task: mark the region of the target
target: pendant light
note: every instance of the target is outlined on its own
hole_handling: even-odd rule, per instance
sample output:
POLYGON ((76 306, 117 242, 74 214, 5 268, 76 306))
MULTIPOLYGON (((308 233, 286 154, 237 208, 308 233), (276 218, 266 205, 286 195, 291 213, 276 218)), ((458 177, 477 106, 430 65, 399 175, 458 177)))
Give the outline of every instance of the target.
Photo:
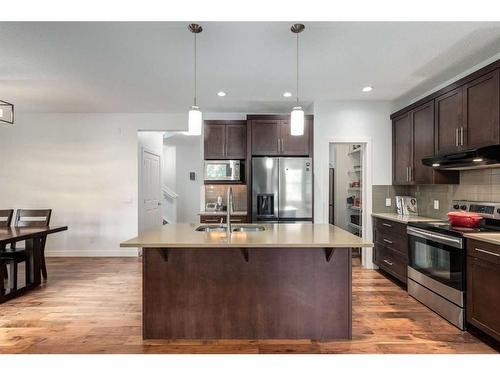
POLYGON ((197 46, 196 41, 197 34, 201 33, 203 30, 201 26, 197 24, 190 24, 188 27, 190 31, 194 34, 194 104, 190 107, 188 117, 188 130, 187 135, 194 135, 198 136, 201 135, 202 121, 202 113, 197 105, 197 46))
POLYGON ((0 123, 3 122, 3 123, 12 124, 14 123, 14 105, 10 103, 0 100, 0 123))
POLYGON ((299 35, 306 27, 302 24, 295 24, 291 27, 291 31, 296 35, 296 45, 297 47, 296 56, 296 104, 291 113, 291 125, 290 127, 292 136, 300 136, 304 134, 304 112, 302 108, 299 104, 299 35))

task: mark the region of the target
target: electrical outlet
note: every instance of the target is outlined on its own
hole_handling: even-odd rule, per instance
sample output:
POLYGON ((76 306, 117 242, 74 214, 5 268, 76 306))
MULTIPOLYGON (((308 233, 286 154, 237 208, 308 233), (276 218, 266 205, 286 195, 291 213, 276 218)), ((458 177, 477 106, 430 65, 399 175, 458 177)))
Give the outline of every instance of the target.
POLYGON ((385 205, 386 207, 390 207, 391 205, 391 198, 386 198, 385 201, 385 205))
POLYGON ((435 210, 439 210, 439 200, 434 200, 433 205, 433 206, 435 210))

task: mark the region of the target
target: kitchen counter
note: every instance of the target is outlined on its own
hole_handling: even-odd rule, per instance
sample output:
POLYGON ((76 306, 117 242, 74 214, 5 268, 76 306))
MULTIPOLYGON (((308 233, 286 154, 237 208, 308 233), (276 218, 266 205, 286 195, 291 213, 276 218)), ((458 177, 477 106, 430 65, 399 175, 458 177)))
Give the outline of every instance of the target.
POLYGON ((372 217, 374 217, 384 219, 401 223, 406 224, 410 222, 425 222, 440 221, 439 219, 413 215, 400 215, 396 213, 372 213, 372 217))
MULTIPOLYGON (((226 232, 198 232, 194 230, 201 224, 168 224, 156 229, 146 232, 139 236, 122 243, 120 247, 165 248, 208 248, 229 247, 240 248, 267 247, 276 248, 280 247, 293 248, 347 248, 372 247, 373 243, 364 240, 336 226, 325 224, 297 223, 299 224, 247 224, 243 226, 262 226, 266 230, 259 232, 233 232, 228 240, 226 232)), ((233 224, 233 229, 241 226, 233 224)), ((215 228, 219 225, 209 225, 215 228)))
POLYGON ((484 232, 482 233, 466 233, 465 232, 464 237, 469 238, 476 240, 490 243, 496 245, 500 246, 500 233, 492 233, 484 232))
MULTIPOLYGON (((198 215, 203 216, 226 216, 228 212, 224 211, 202 211, 198 213, 198 215)), ((245 216, 247 215, 247 211, 233 211, 232 214, 232 216, 245 216)))
POLYGON ((255 232, 234 233, 228 238, 225 232, 198 232, 194 230, 200 224, 169 224, 122 243, 122 247, 143 247, 143 339, 195 339, 199 340, 222 339, 290 339, 343 340, 352 338, 352 313, 351 248, 370 247, 374 245, 337 227, 327 224, 300 223, 296 224, 250 224, 265 227, 265 231, 255 232))

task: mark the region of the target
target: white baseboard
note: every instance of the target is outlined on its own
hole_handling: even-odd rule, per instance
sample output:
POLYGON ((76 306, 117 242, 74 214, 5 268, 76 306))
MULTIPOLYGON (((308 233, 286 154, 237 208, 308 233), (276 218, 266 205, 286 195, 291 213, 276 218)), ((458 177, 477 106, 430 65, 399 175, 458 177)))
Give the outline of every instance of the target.
POLYGON ((138 257, 138 249, 132 248, 127 249, 113 250, 57 250, 47 250, 45 253, 46 257, 138 257))

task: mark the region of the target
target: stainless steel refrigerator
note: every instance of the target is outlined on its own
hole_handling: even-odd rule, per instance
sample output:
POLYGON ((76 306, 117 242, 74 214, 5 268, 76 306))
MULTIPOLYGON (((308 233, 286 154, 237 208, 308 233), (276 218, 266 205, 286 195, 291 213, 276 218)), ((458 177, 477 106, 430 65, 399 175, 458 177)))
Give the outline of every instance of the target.
POLYGON ((252 161, 252 218, 254 222, 264 221, 271 222, 289 222, 312 221, 313 201, 313 170, 311 158, 284 157, 254 157, 252 161))

